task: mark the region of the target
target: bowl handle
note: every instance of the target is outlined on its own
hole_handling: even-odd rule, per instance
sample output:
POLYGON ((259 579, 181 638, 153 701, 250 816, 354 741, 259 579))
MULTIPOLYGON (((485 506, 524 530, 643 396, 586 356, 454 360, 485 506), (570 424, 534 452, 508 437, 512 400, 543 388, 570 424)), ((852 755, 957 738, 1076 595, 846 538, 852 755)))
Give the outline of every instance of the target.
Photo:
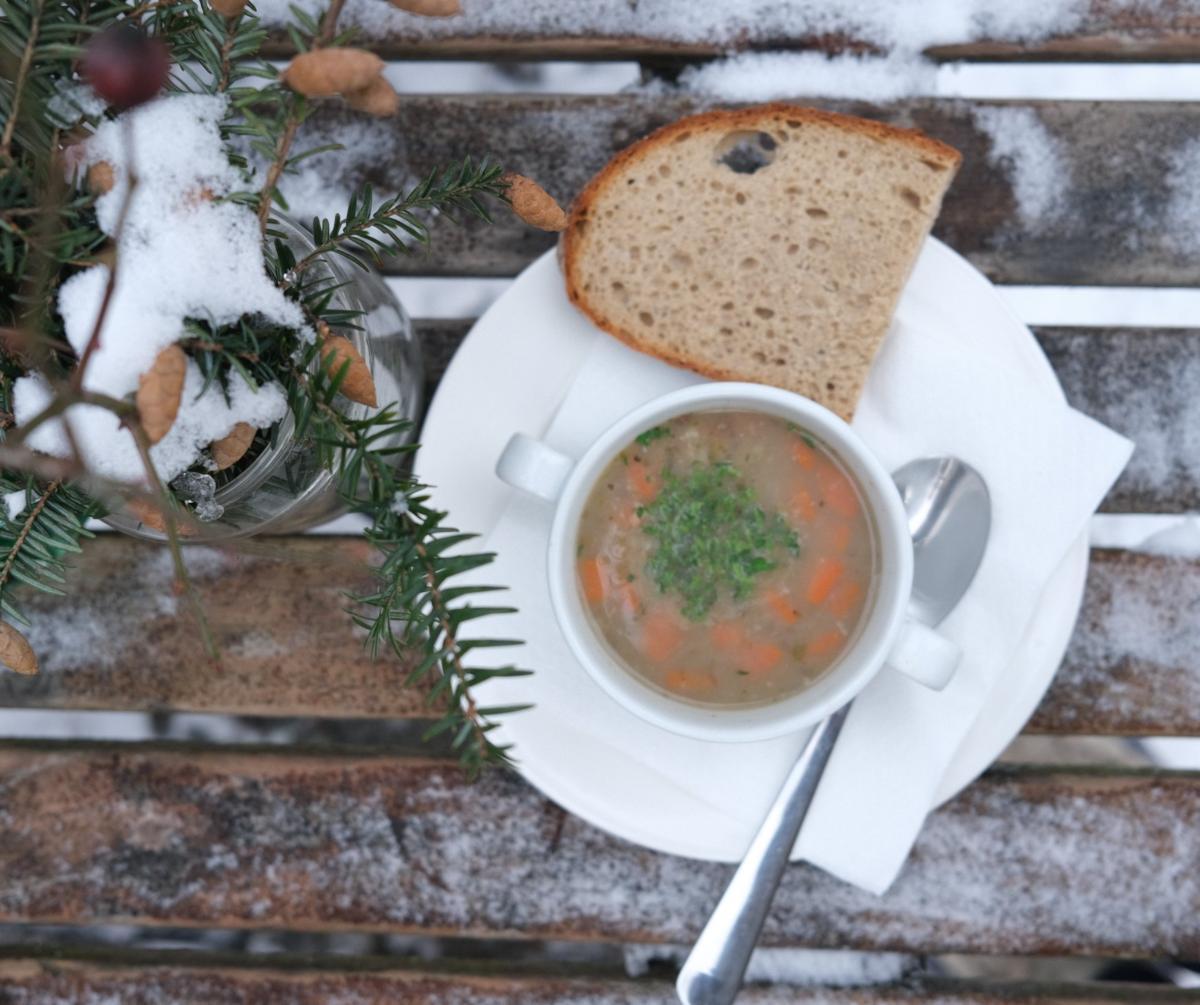
POLYGON ((497 462, 495 472, 500 479, 521 490, 550 502, 557 500, 574 464, 573 459, 549 447, 542 442, 524 434, 517 433, 510 438, 497 462))
POLYGON ((953 677, 962 655, 958 645, 919 621, 908 617, 903 624, 887 658, 887 665, 934 691, 943 690, 953 677))

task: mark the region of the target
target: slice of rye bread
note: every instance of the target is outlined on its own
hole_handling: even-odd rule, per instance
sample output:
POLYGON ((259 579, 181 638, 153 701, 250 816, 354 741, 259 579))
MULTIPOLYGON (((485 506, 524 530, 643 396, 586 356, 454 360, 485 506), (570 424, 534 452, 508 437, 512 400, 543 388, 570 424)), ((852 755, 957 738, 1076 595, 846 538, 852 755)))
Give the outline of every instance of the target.
POLYGON ((569 299, 598 325, 634 348, 714 378, 753 381, 787 388, 818 401, 848 419, 852 416, 868 371, 891 320, 901 292, 962 158, 956 150, 921 134, 872 121, 781 103, 750 108, 707 112, 667 125, 619 153, 588 185, 574 203, 560 249, 569 299))

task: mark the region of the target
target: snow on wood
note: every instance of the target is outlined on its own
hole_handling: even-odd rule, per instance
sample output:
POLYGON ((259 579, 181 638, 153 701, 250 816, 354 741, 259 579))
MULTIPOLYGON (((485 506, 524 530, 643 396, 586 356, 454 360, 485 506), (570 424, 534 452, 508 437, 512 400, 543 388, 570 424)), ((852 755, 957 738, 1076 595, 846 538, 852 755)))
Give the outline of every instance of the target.
MULTIPOLYGON (((0 749, 0 869, 10 879, 0 891, 0 917, 16 920, 132 920, 166 924, 412 931, 688 943, 694 937, 729 875, 729 867, 665 856, 613 839, 552 805, 513 775, 493 771, 471 786, 450 763, 375 757, 254 755, 243 752, 101 751, 0 749)), ((899 950, 1171 955, 1185 958, 1200 951, 1200 779, 1187 775, 1011 771, 992 774, 932 816, 893 891, 878 899, 804 865, 789 868, 764 930, 764 944, 899 950)))
POLYGON ((1084 608, 1063 665, 1032 722, 1033 729, 1057 732, 1096 733, 1118 732, 1136 735, 1194 733, 1200 707, 1200 640, 1196 638, 1200 620, 1200 562, 1119 552, 1096 552, 1090 569, 1084 608))
POLYGON ((1194 329, 1162 330, 1133 328, 1104 330, 1040 329, 1040 340, 1072 405, 1135 441, 1135 454, 1101 508, 1107 512, 1140 513, 1181 513, 1200 509, 1200 332, 1194 329))
MULTIPOLYGON (((673 41, 730 45, 740 39, 784 39, 802 37, 851 37, 878 47, 914 50, 993 37, 1030 41, 1072 31, 1084 22, 1089 5, 1081 0, 1013 0, 1001 5, 982 0, 899 0, 884 4, 868 0, 715 0, 700 5, 688 0, 597 0, 591 3, 537 0, 515 5, 464 1, 464 17, 439 19, 419 18, 390 7, 381 0, 349 0, 339 24, 359 27, 370 39, 415 32, 428 39, 453 36, 467 28, 472 34, 515 35, 628 37, 649 36, 673 41)), ((268 25, 285 25, 290 18, 289 0, 263 0, 255 5, 268 25)), ((324 0, 301 0, 300 7, 312 15, 325 9, 324 0)))
MULTIPOLYGON (((1195 232, 1194 222, 1167 211, 1170 156, 1198 134, 1200 106, 1190 103, 997 102, 909 100, 878 106, 856 101, 805 98, 802 91, 793 98, 921 130, 962 150, 965 162, 946 198, 935 232, 997 282, 1051 284, 1200 285, 1200 257, 1178 251, 1178 234, 1195 232), (1001 154, 975 114, 983 109, 1003 109, 995 124, 1000 137, 1015 137, 1016 154, 1001 154), (1042 196, 1034 183, 1048 183, 1052 199, 1042 196), (1008 116, 1007 109, 1028 109, 1033 115, 1008 116), (1023 126, 1033 124, 1026 143, 1023 126)), ((533 177, 565 206, 616 151, 665 123, 712 106, 718 98, 665 91, 660 93, 601 96, 409 96, 393 119, 371 121, 378 134, 372 144, 393 151, 386 157, 356 156, 359 118, 333 103, 320 108, 306 125, 316 143, 345 132, 348 147, 310 180, 296 180, 318 194, 324 179, 371 180, 377 192, 396 190, 453 157, 486 151, 508 168, 533 177)), ((412 275, 513 275, 554 242, 501 212, 493 225, 436 223, 431 249, 388 261, 389 271, 412 275)))

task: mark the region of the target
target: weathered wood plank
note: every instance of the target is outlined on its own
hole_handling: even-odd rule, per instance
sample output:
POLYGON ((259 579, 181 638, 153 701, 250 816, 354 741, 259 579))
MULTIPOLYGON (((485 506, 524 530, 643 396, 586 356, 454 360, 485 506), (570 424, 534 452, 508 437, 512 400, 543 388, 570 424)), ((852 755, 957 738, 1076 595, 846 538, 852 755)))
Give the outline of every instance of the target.
MULTIPOLYGON (((98 750, 24 747, 0 748, 0 918, 15 921, 130 921, 154 925, 265 926, 688 943, 711 909, 730 871, 724 866, 662 856, 611 838, 555 807, 514 776, 494 771, 472 786, 450 764, 382 757, 294 756, 143 748, 98 750)), ((789 868, 764 931, 764 944, 931 951, 1178 956, 1200 955, 1200 775, 1026 770, 992 773, 931 817, 902 875, 885 898, 872 897, 803 864, 789 868)))
POLYGON ((1072 405, 1134 440, 1136 448, 1130 464, 1104 502, 1105 512, 1190 512, 1200 509, 1200 330, 1106 329, 1056 329, 1038 329, 1038 337, 1072 405))
POLYGON ((0 671, 0 704, 34 707, 192 710, 253 715, 406 716, 430 714, 420 693, 402 685, 406 669, 391 660, 372 661, 364 654, 361 637, 345 612, 345 591, 368 587, 371 550, 361 539, 279 538, 253 542, 248 550, 186 549, 188 569, 201 594, 223 659, 218 671, 203 658, 204 647, 187 603, 175 595, 169 555, 160 545, 105 534, 87 545, 67 599, 32 596, 28 607, 33 624, 27 633, 41 660, 42 674, 26 678, 0 671))
MULTIPOLYGON (((1200 511, 1200 329, 1039 328, 1034 330, 1062 385, 1071 404, 1133 440, 1137 446, 1132 460, 1101 508, 1111 513, 1200 511)), ((418 323, 431 383, 438 381, 472 323, 470 319, 425 320, 418 323)))
MULTIPOLYGON (((432 715, 421 694, 403 685, 403 669, 388 659, 371 662, 343 609, 342 591, 361 584, 364 552, 357 539, 276 539, 248 553, 187 549, 188 560, 200 586, 225 661, 219 673, 198 658, 202 649, 189 613, 173 598, 168 558, 154 546, 111 536, 90 542, 79 565, 69 601, 39 596, 30 600, 31 639, 42 660, 43 673, 34 679, 0 671, 0 707, 202 711, 251 715, 406 718, 432 715)), ((1083 609, 1065 664, 1030 726, 1037 732, 1142 735, 1200 735, 1200 563, 1098 550, 1093 557, 1083 609)))
MULTIPOLYGON (((689 4, 684 15, 663 17, 665 4, 616 0, 560 2, 535 14, 527 5, 468 7, 464 16, 443 21, 407 17, 397 12, 387 19, 372 11, 368 37, 372 48, 395 58, 486 59, 610 59, 699 58, 740 51, 818 48, 829 52, 873 50, 873 33, 829 32, 813 20, 811 5, 745 5, 740 18, 725 4, 689 4)), ((936 45, 927 51, 933 58, 1037 58, 1062 59, 1195 58, 1200 52, 1200 12, 1194 2, 1179 0, 1134 5, 1113 0, 1090 0, 1057 32, 1038 38, 1006 37, 995 32, 976 41, 936 45)), ((284 42, 276 50, 287 51, 284 42)))
POLYGON ((1197 733, 1200 718, 1200 563, 1118 551, 1094 551, 1083 608, 1064 662, 1030 724, 1030 731, 1141 735, 1184 735, 1197 733))
MULTIPOLYGON (((982 102, 925 100, 903 102, 882 108, 855 102, 816 102, 822 105, 918 128, 961 149, 965 163, 949 194, 935 232, 998 282, 1044 284, 1191 285, 1200 281, 1200 236, 1187 206, 1195 189, 1193 140, 1200 130, 1200 103, 982 102), (998 149, 988 136, 1000 136, 998 149)), ((489 153, 511 168, 538 178, 560 201, 569 201, 614 152, 659 125, 706 107, 697 99, 665 94, 586 97, 536 96, 407 96, 395 118, 372 124, 373 136, 391 152, 386 156, 354 139, 361 119, 331 103, 305 127, 312 146, 343 136, 352 148, 313 165, 336 187, 371 181, 378 191, 393 191, 451 157, 489 153)), ((509 214, 500 214, 495 224, 440 225, 431 251, 392 262, 397 274, 510 276, 553 244, 553 237, 522 225, 509 214)))
MULTIPOLYGON (((19 958, 0 962, 0 1005, 61 1005, 65 1002, 111 1001, 131 1005, 313 1005, 347 1001, 359 1005, 547 1005, 673 1005, 677 1000, 673 987, 664 981, 594 977, 486 975, 471 976, 424 969, 353 969, 354 961, 335 961, 339 969, 279 969, 155 962, 140 966, 98 964, 61 959, 19 958)), ((1134 1002, 1159 1005, 1196 1002, 1196 993, 1173 988, 1109 985, 1046 986, 955 981, 919 980, 904 984, 863 987, 747 987, 737 999, 750 1005, 1107 1005, 1134 1002)))

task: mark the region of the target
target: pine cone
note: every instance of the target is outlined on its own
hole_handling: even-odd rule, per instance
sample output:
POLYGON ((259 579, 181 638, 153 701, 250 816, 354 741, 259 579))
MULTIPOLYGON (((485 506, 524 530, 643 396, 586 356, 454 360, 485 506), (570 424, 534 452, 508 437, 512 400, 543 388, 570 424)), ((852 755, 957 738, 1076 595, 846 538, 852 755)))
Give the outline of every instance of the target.
POLYGON ((567 218, 565 213, 554 199, 539 185, 531 179, 517 173, 509 172, 502 175, 501 182, 507 189, 507 194, 513 210, 523 221, 537 228, 548 231, 561 231, 566 227, 567 218))
POLYGON ((136 404, 141 423, 151 444, 159 442, 169 431, 177 415, 182 395, 188 357, 178 345, 172 343, 159 353, 149 371, 141 376, 136 397, 136 404))
POLYGON ((211 456, 218 470, 224 470, 240 460, 252 443, 256 432, 255 427, 245 422, 238 422, 227 435, 213 442, 210 447, 211 456))
POLYGON ((370 370, 354 345, 349 339, 331 334, 326 326, 322 326, 321 335, 321 357, 331 375, 336 375, 348 360, 349 366, 344 379, 339 387, 339 392, 351 400, 372 407, 377 407, 377 397, 375 385, 370 370))
POLYGON ((383 76, 378 76, 362 89, 345 93, 344 98, 350 107, 378 117, 387 117, 395 114, 399 106, 399 96, 383 76))
POLYGON ((282 79, 292 89, 307 96, 329 96, 363 90, 379 77, 384 65, 380 56, 365 50, 344 47, 319 49, 296 55, 283 72, 282 79))
POLYGON ((23 675, 36 675, 39 671, 38 660, 29 642, 17 629, 7 622, 2 622, 0 626, 0 662, 12 670, 23 675))

